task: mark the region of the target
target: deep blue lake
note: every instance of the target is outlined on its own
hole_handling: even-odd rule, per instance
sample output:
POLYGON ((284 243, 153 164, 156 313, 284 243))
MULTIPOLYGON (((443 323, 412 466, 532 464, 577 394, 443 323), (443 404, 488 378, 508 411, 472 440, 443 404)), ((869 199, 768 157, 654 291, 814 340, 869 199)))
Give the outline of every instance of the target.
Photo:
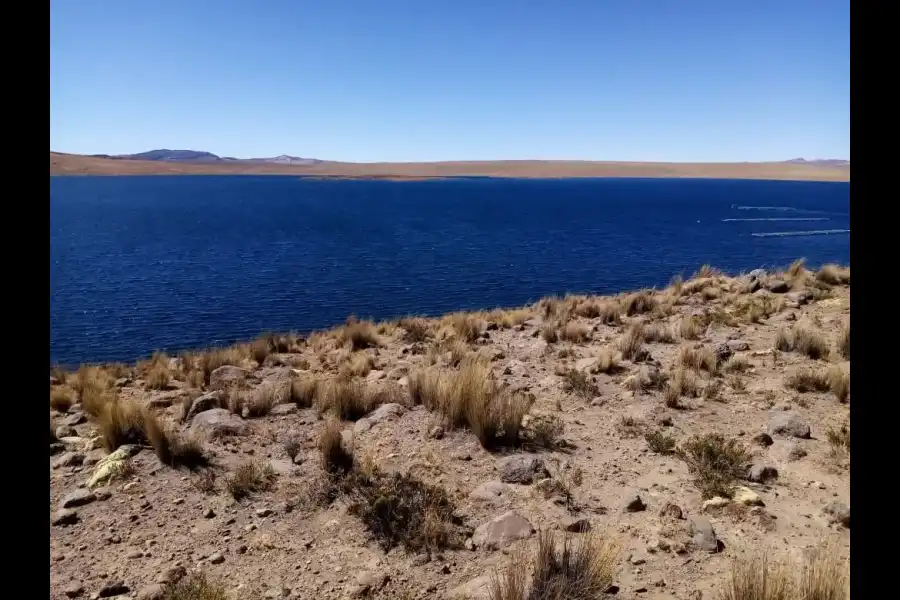
POLYGON ((160 348, 170 351, 229 343, 268 331, 305 331, 341 323, 349 314, 377 318, 525 304, 546 295, 567 292, 611 293, 647 286, 665 286, 676 273, 688 275, 707 262, 731 272, 789 263, 800 256, 813 266, 826 262, 850 263, 849 183, 671 179, 509 180, 499 179, 462 179, 413 182, 308 180, 285 176, 154 176, 146 177, 50 177, 50 363, 134 360, 160 348), (840 233, 806 235, 758 235, 836 230, 840 233))

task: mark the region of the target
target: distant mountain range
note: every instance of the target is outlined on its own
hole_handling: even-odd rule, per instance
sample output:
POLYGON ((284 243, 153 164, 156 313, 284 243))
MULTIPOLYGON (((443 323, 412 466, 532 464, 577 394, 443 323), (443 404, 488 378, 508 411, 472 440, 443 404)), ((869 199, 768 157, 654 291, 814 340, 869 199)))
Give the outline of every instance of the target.
POLYGON ((814 159, 810 160, 802 158, 796 158, 785 161, 786 163, 797 164, 802 164, 817 165, 835 167, 850 167, 850 160, 836 159, 814 159))
POLYGON ((212 163, 267 163, 287 165, 312 165, 323 162, 317 159, 297 157, 286 155, 268 158, 257 158, 241 159, 230 157, 221 157, 215 154, 203 151, 158 149, 139 153, 118 155, 99 154, 89 155, 98 158, 117 160, 134 160, 207 164, 212 163))

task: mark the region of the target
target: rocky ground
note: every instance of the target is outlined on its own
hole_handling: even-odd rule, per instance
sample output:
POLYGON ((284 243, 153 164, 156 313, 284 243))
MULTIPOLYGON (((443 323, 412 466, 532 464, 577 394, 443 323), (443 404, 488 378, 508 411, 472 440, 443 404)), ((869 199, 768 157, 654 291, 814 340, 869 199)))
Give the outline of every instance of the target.
POLYGON ((356 323, 308 337, 274 336, 228 350, 152 359, 132 366, 114 365, 51 374, 50 539, 51 598, 176 598, 173 583, 199 571, 234 598, 486 598, 490 574, 532 547, 538 531, 547 529, 575 537, 592 535, 615 540, 621 547, 609 593, 618 598, 716 598, 735 558, 766 547, 771 555, 802 561, 810 550, 828 543, 849 561, 849 269, 830 267, 811 273, 798 264, 783 273, 727 277, 709 268, 664 290, 605 298, 579 297, 548 299, 524 309, 377 324, 356 323), (325 473, 317 441, 333 406, 325 389, 339 378, 367 391, 367 416, 343 412, 344 446, 385 473, 400 472, 447 491, 460 534, 457 541, 414 550, 395 547, 386 552, 344 497, 325 502, 315 494, 325 473), (486 448, 467 426, 457 427, 409 394, 427 373, 457 373, 476 356, 500 390, 530 403, 517 439, 486 448), (691 439, 717 433, 722 444, 734 443, 739 455, 726 480, 711 482, 691 439), (203 452, 204 459, 179 460, 159 453, 151 417, 170 439, 203 452), (248 464, 260 469, 266 484, 247 490, 234 483, 248 464))

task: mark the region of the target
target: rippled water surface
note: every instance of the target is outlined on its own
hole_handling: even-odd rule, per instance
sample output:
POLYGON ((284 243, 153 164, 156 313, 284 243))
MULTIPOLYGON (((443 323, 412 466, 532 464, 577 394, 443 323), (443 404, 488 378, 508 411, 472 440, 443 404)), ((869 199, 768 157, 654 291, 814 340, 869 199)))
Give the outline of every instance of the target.
POLYGON ((70 363, 136 359, 156 349, 176 350, 232 342, 266 331, 308 330, 338 323, 350 314, 380 318, 410 314, 438 314, 454 310, 520 305, 545 295, 569 291, 605 293, 666 284, 675 273, 689 274, 706 262, 731 271, 786 264, 800 255, 813 265, 831 261, 849 263, 849 183, 637 179, 535 180, 466 179, 415 182, 303 180, 293 177, 50 177, 50 362, 70 363), (753 235, 815 232, 810 235, 753 235))

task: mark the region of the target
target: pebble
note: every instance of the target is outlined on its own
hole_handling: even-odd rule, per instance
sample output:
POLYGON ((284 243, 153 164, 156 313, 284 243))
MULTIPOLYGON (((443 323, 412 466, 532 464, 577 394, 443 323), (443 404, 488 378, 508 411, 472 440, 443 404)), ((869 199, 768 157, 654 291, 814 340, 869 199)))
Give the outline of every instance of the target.
POLYGON ((216 514, 212 508, 208 508, 203 514, 204 518, 210 519, 215 517, 217 515, 216 514))
POLYGON ((269 508, 261 508, 263 509, 258 509, 255 514, 259 517, 263 518, 269 516, 273 514, 273 511, 269 508))
POLYGON ((217 552, 210 555, 208 559, 211 564, 221 564, 225 559, 221 553, 217 552))

